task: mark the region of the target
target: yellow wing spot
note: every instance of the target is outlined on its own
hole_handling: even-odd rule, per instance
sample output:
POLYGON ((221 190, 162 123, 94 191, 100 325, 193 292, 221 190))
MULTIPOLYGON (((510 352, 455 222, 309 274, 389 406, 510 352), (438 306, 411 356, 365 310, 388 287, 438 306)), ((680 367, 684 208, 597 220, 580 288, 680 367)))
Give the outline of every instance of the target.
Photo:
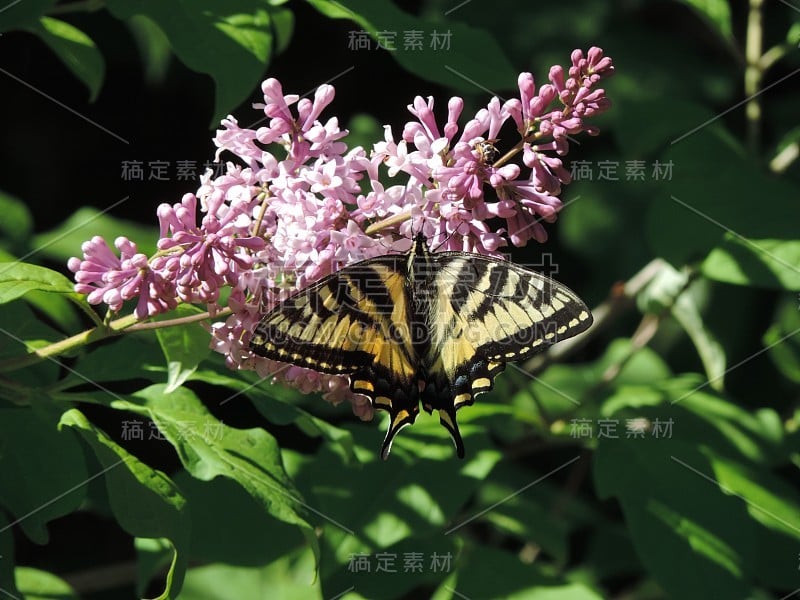
POLYGON ((478 388, 487 388, 491 386, 491 381, 487 378, 478 378, 474 380, 472 385, 473 389, 478 388))
POLYGON ((579 324, 579 320, 577 319, 573 319, 568 322, 569 327, 574 327, 578 325, 579 324))
POLYGON ((549 332, 544 335, 545 339, 549 340, 555 337, 555 333, 553 332, 549 332))
MULTIPOLYGON (((354 383, 354 387, 360 390, 370 391, 374 391, 374 387, 373 383, 367 380, 356 380, 354 383)), ((376 401, 377 403, 377 398, 376 401)))
POLYGON ((330 363, 326 362, 320 362, 319 365, 320 368, 324 369, 328 369, 332 366, 330 363))
POLYGON ((462 404, 469 402, 473 396, 469 393, 458 394, 454 399, 454 406, 457 407, 462 404))
POLYGON ((379 396, 374 400, 374 404, 377 406, 386 407, 390 408, 392 405, 392 403, 390 399, 384 396, 379 396))
POLYGON ((564 308, 564 303, 560 300, 558 298, 554 298, 552 301, 552 307, 556 310, 560 310, 564 308))
POLYGON ((507 352, 505 355, 506 358, 512 358, 517 355, 516 354, 515 352, 507 352))
POLYGON ((562 334, 566 332, 568 328, 567 326, 562 326, 557 329, 557 334, 562 334))
POLYGON ((582 311, 579 315, 578 319, 579 318, 582 321, 588 319, 589 315, 586 311, 582 311))
POLYGON ((540 345, 542 344, 544 340, 542 338, 538 338, 532 343, 531 347, 535 347, 540 345))
POLYGON ((410 416, 407 410, 403 409, 398 412, 393 421, 392 426, 393 428, 398 426, 399 424, 410 416))

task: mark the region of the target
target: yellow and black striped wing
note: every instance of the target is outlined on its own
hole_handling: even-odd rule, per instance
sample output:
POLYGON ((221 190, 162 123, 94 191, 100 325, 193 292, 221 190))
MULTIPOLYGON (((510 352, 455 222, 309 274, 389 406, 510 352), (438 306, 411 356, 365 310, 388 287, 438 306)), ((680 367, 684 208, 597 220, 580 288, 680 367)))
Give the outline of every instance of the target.
POLYGON ((472 254, 446 252, 430 255, 432 270, 435 274, 430 312, 430 343, 425 361, 427 365, 426 387, 421 396, 426 411, 438 410, 441 422, 452 436, 459 456, 463 456, 464 450, 456 419, 456 410, 473 403, 476 394, 490 390, 495 376, 504 369, 506 362, 520 360, 587 329, 592 323, 591 313, 582 300, 565 286, 536 272, 504 260, 472 254))
POLYGON ((294 364, 325 373, 350 375, 351 389, 370 398, 374 406, 390 412, 391 422, 381 453, 387 457, 394 436, 403 426, 413 423, 419 411, 419 387, 416 375, 417 360, 411 338, 411 301, 408 290, 407 255, 384 255, 350 265, 310 286, 279 304, 264 316, 253 332, 250 347, 254 353, 274 360, 294 364))

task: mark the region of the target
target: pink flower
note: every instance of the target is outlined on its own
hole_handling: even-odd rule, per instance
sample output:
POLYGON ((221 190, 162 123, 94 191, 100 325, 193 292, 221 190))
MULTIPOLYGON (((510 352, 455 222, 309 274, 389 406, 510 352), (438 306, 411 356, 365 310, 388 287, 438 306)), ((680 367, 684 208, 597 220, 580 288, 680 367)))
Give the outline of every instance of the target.
POLYGON ((369 154, 361 147, 349 149, 337 117, 322 117, 336 95, 332 85, 319 86, 312 99, 285 93, 277 79, 267 79, 262 85, 264 102, 253 106, 263 111, 269 122, 255 130, 241 127, 233 116, 223 120, 214 140, 217 158, 231 156, 223 176, 204 175, 197 193, 184 195, 178 204, 162 204, 157 211, 160 229, 157 253, 148 259, 126 237, 115 240, 119 256, 98 236, 83 244, 83 259, 71 258, 68 265, 75 274, 76 288, 93 304, 105 303, 113 311, 121 310, 125 301, 136 299, 136 317, 145 318, 175 307, 179 301, 204 303, 212 316, 219 313, 220 292, 228 286, 227 318, 209 326, 212 348, 223 355, 229 368, 249 369, 302 390, 321 392, 326 400, 337 403, 348 399, 359 418, 371 419, 374 409, 366 397, 351 393, 347 377, 326 374, 253 356, 248 347, 250 335, 264 312, 296 290, 357 261, 389 252, 407 252, 413 236, 421 232, 433 249, 495 254, 509 242, 520 247, 532 239, 543 242, 548 238, 544 223, 554 223, 562 206, 559 194, 571 178, 560 158, 569 152, 570 136, 598 131, 588 120, 611 107, 599 81, 614 73, 613 63, 597 48, 573 52, 568 70, 555 65, 548 73, 549 82, 537 88, 530 72, 518 76, 519 97, 502 102, 495 97, 473 115, 463 115, 464 100, 451 97, 443 121, 436 120, 433 97, 416 96, 408 108, 413 118, 403 126, 398 142, 388 124, 369 154), (505 221, 505 228, 496 230, 488 224, 494 219, 505 221))
POLYGON ((68 262, 68 268, 75 273, 76 286, 74 291, 87 295, 87 301, 92 304, 106 303, 111 311, 117 312, 121 309, 124 301, 139 297, 134 314, 139 318, 146 318, 173 308, 177 305, 174 285, 159 272, 151 268, 145 255, 137 252, 136 244, 124 237, 118 237, 115 241, 115 245, 122 255, 118 258, 102 237, 96 236, 82 245, 83 260, 73 257, 68 262))

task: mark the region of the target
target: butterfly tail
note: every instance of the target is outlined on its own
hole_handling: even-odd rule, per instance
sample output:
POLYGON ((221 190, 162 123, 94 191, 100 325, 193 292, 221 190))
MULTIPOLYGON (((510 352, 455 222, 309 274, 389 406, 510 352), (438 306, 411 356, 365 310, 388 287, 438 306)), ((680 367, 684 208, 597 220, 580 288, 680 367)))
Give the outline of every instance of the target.
POLYGON ((392 442, 399 431, 404 427, 413 423, 419 411, 409 411, 405 409, 401 409, 395 413, 390 413, 392 418, 385 438, 381 450, 381 458, 385 461, 388 459, 391 449, 392 442))
POLYGON ((456 418, 456 411, 454 407, 450 409, 439 409, 440 423, 447 429, 451 436, 456 450, 457 456, 463 459, 465 454, 464 444, 460 432, 456 418))

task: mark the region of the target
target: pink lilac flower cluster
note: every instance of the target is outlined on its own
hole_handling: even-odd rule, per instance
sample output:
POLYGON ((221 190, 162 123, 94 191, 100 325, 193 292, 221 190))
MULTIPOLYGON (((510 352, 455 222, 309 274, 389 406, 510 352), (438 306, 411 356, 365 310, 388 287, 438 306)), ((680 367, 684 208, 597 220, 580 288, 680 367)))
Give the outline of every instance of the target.
POLYGON ((105 303, 112 312, 120 311, 125 301, 136 300, 135 315, 142 319, 170 310, 180 302, 203 303, 216 315, 221 288, 232 288, 226 303, 232 314, 211 326, 212 348, 224 355, 230 368, 248 368, 308 392, 320 391, 331 401, 351 400, 357 415, 368 420, 373 412, 367 398, 350 393, 347 377, 329 375, 256 357, 248 349, 249 336, 264 311, 293 292, 347 264, 389 252, 407 250, 414 233, 423 232, 431 248, 493 254, 509 242, 519 247, 531 239, 544 243, 548 236, 542 222, 552 223, 563 205, 558 196, 571 177, 559 158, 569 151, 569 135, 599 133, 586 120, 608 109, 611 104, 597 82, 613 73, 612 61, 597 48, 573 51, 568 71, 557 65, 550 69, 548 82, 537 89, 529 72, 518 77, 519 97, 501 103, 496 97, 462 126, 458 125, 465 102, 456 96, 448 102, 446 120, 441 125, 434 113, 434 99, 417 97, 408 108, 415 119, 406 124, 398 141, 389 125, 369 154, 362 147, 348 148, 336 117, 321 121, 321 114, 334 98, 334 87, 322 84, 312 100, 285 93, 275 78, 263 82, 264 104, 256 104, 269 121, 257 129, 241 128, 233 116, 223 120, 215 139, 218 161, 223 151, 232 154, 238 162, 227 162, 224 176, 205 175, 196 194, 186 194, 178 204, 157 207, 160 231, 157 254, 147 258, 127 237, 114 240, 119 257, 100 236, 83 244, 83 259, 72 258, 67 265, 75 273, 76 289, 92 304, 105 303), (384 169, 390 178, 403 178, 398 184, 386 187, 379 180, 384 169), (506 222, 502 229, 491 228, 488 221, 506 222), (510 161, 521 153, 521 165, 510 161), (510 136, 514 144, 500 144, 510 136))

